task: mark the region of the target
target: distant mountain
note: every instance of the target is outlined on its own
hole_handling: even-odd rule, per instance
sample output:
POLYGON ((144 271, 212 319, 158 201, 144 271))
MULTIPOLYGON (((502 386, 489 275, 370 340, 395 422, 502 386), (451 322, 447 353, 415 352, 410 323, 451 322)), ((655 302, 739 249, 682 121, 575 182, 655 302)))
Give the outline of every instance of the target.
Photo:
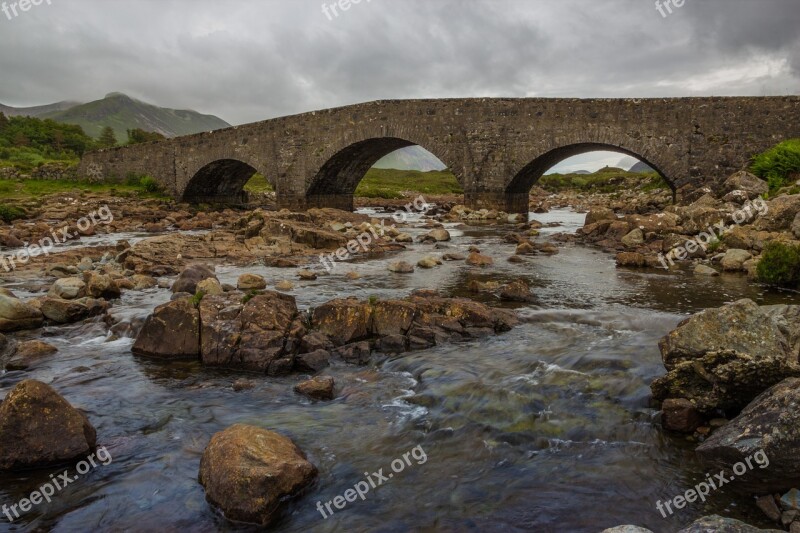
POLYGON ((583 175, 587 175, 592 174, 592 172, 585 170, 577 170, 579 171, 572 172, 572 174, 583 175))
POLYGON ((373 167, 383 169, 408 170, 418 170, 423 172, 444 170, 447 167, 438 158, 420 146, 413 146, 401 149, 389 154, 377 162, 373 167))
POLYGON ((40 117, 43 115, 66 110, 74 107, 80 105, 80 102, 72 102, 64 101, 57 103, 32 107, 22 108, 17 108, 6 106, 0 103, 0 112, 4 113, 7 116, 19 116, 40 117))
POLYGON ((88 135, 97 138, 105 126, 112 127, 119 142, 123 143, 127 141, 127 130, 138 128, 150 132, 157 132, 167 137, 174 137, 229 127, 228 123, 213 115, 205 115, 189 110, 177 110, 158 107, 135 99, 121 93, 110 93, 104 99, 84 104, 78 104, 66 102, 29 108, 11 108, 0 105, 0 110, 9 115, 25 115, 45 119, 49 118, 59 122, 80 125, 88 135))
POLYGON ((639 161, 630 168, 629 172, 638 173, 651 173, 656 171, 644 162, 639 161))

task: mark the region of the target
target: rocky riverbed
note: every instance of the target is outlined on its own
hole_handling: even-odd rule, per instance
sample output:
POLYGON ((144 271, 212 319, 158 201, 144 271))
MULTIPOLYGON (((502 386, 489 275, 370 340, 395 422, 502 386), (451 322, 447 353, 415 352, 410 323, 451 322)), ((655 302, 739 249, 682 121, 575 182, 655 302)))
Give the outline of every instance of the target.
POLYGON ((0 498, 12 506, 100 445, 114 458, 15 519, 15 527, 67 530, 180 528, 207 531, 247 528, 238 523, 269 525, 278 531, 413 530, 601 531, 625 523, 660 531, 704 531, 725 520, 730 531, 752 531, 732 519, 763 527, 794 528, 794 409, 800 339, 796 295, 771 291, 747 279, 765 242, 793 239, 794 197, 775 197, 761 214, 731 228, 713 253, 696 254, 660 270, 657 257, 721 219, 732 225, 736 211, 759 199, 759 183, 737 174, 718 191, 701 191, 674 207, 662 191, 628 197, 533 194, 531 219, 494 211, 471 211, 446 196, 419 210, 399 201, 350 213, 321 208, 302 213, 263 210, 206 212, 160 200, 131 203, 98 196, 58 197, 27 207, 29 218, 1 228, 2 254, 11 255, 65 223, 76 237, 0 276, 0 389, 7 397, 0 406, 0 498), (664 516, 656 507, 762 449, 771 465, 664 516), (351 502, 348 490, 379 469, 394 476, 351 502), (114 220, 83 229, 72 223, 107 205, 114 220), (702 265, 721 275, 696 275, 702 265))

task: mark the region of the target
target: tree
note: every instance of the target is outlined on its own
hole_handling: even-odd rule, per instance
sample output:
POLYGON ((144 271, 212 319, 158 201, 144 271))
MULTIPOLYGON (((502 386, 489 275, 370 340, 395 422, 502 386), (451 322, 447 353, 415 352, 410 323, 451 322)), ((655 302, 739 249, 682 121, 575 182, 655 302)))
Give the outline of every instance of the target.
POLYGON ((8 127, 9 121, 5 114, 2 112, 0 112, 0 133, 1 133, 8 127))
POLYGON ((98 145, 103 148, 109 148, 117 146, 117 140, 113 128, 109 126, 104 127, 98 140, 98 145))
POLYGON ((127 130, 128 140, 128 145, 157 141, 164 140, 165 136, 157 132, 149 132, 136 127, 135 129, 127 130))

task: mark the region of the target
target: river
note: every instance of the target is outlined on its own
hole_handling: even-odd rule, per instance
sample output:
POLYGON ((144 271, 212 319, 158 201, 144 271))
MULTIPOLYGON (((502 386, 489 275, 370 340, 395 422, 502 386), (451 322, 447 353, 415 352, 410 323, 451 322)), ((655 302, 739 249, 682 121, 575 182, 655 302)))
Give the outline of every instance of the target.
MULTIPOLYGON (((21 379, 34 378, 51 384, 75 406, 84 409, 114 461, 96 468, 12 525, 0 523, 1 531, 227 531, 252 529, 227 523, 206 502, 197 478, 200 458, 211 435, 235 423, 254 424, 290 435, 320 470, 319 482, 293 504, 274 530, 286 532, 531 531, 598 532, 607 527, 628 523, 668 532, 714 512, 764 525, 750 501, 721 490, 703 504, 694 504, 664 519, 655 504, 684 492, 706 476, 689 441, 660 431, 649 397, 649 383, 664 372, 656 343, 689 314, 746 297, 763 304, 796 301, 796 297, 766 292, 739 276, 700 279, 689 273, 618 270, 611 255, 569 243, 554 257, 537 256, 520 265, 506 262, 515 247, 502 241, 505 229, 448 225, 453 235, 450 252, 475 245, 497 262, 488 272, 458 262, 404 276, 388 273, 385 259, 337 265, 335 272, 314 282, 299 282, 293 293, 303 308, 337 297, 403 297, 416 288, 435 288, 447 295, 465 295, 470 279, 505 281, 525 277, 537 298, 533 304, 512 304, 523 319, 520 326, 504 335, 392 357, 378 357, 371 367, 336 366, 325 372, 336 378, 339 394, 334 402, 312 404, 292 392, 298 377, 275 378, 247 375, 257 386, 235 393, 231 385, 244 374, 203 368, 199 363, 164 363, 131 356, 130 330, 171 295, 164 289, 125 293, 110 311, 122 324, 111 333, 102 319, 23 334, 19 338, 41 338, 59 348, 59 353, 25 372, 8 372, 0 375, 0 394, 5 394, 21 379), (416 460, 361 499, 325 519, 316 508, 363 480, 366 472, 391 472, 391 462, 419 446, 427 460, 416 460), (363 276, 354 282, 344 276, 353 269, 363 276)), ((63 468, 0 476, 0 503, 14 504, 63 468)), ((217 269, 221 282, 234 282, 240 273, 253 272, 275 283, 294 272, 264 267, 239 268, 223 265, 217 269)), ((563 225, 545 232, 577 230, 585 215, 559 210, 533 218, 563 225)), ((431 245, 415 245, 391 259, 415 262, 433 252, 431 245)), ((22 287, 8 284, 20 297, 34 296, 22 287)), ((471 297, 499 306, 491 294, 471 297)))

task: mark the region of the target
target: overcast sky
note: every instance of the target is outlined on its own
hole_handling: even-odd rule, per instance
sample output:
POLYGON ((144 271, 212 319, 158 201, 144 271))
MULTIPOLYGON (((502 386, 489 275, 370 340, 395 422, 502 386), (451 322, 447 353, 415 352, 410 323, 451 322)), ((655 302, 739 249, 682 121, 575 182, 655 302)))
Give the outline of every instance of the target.
POLYGON ((634 97, 696 95, 761 95, 798 94, 800 85, 800 0, 685 0, 685 5, 664 18, 649 0, 366 0, 337 15, 325 16, 321 4, 334 4, 332 0, 51 0, 9 19, 0 11, 0 103, 24 107, 63 100, 92 101, 116 90, 161 106, 194 109, 239 124, 299 112, 378 99, 405 98, 503 96, 520 97, 634 97))

